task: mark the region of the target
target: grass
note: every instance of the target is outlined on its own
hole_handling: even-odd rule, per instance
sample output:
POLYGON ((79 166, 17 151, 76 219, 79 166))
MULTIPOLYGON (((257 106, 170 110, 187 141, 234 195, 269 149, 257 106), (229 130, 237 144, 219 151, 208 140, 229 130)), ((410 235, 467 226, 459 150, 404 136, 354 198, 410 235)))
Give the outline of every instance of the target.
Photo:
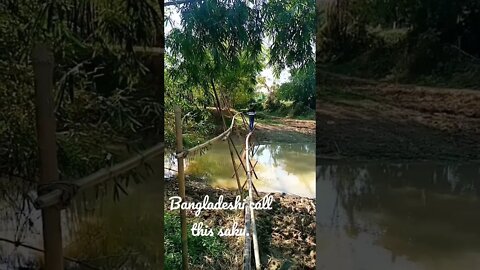
MULTIPOLYGON (((214 233, 214 236, 193 236, 191 232, 192 223, 196 221, 188 220, 188 233, 187 237, 188 241, 189 261, 191 265, 205 265, 207 260, 214 263, 224 257, 227 249, 227 247, 221 237, 214 233)), ((180 235, 181 228, 179 213, 170 212, 165 212, 165 269, 182 269, 182 257, 181 234, 180 235)))

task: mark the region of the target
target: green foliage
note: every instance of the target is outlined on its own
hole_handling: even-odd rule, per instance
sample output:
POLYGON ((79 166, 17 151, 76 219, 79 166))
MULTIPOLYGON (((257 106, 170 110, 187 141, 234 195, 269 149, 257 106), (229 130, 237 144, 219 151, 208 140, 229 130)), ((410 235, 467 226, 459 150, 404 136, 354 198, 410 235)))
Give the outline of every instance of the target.
POLYGON ((170 75, 168 69, 165 73, 165 86, 166 90, 165 95, 165 120, 164 137, 167 148, 174 149, 176 139, 175 137, 174 106, 177 105, 182 108, 182 114, 184 118, 183 127, 183 133, 187 134, 195 131, 195 136, 187 136, 185 143, 185 148, 196 144, 202 139, 212 133, 215 127, 212 122, 212 116, 208 110, 206 110, 206 105, 213 99, 212 95, 204 96, 204 90, 200 87, 189 87, 185 82, 184 78, 175 80, 170 75))
MULTIPOLYGON (((253 94, 256 74, 262 69, 261 40, 260 26, 257 21, 259 15, 258 11, 250 7, 244 1, 220 1, 208 0, 185 4, 180 7, 181 28, 174 28, 166 38, 167 55, 165 80, 166 84, 166 94, 165 103, 167 115, 173 116, 173 105, 181 105, 183 114, 190 114, 188 118, 196 120, 195 128, 200 137, 212 131, 212 119, 205 107, 216 106, 215 90, 222 105, 241 106, 245 105, 253 94)), ((166 129, 167 146, 173 147, 173 118, 167 116, 166 129)))
POLYGON ((293 101, 297 105, 302 103, 312 109, 315 109, 316 100, 315 75, 315 65, 312 63, 307 66, 303 68, 291 71, 291 81, 286 83, 282 84, 278 90, 279 97, 280 99, 293 101))
POLYGON ((152 0, 134 1, 130 0, 100 1, 83 0, 37 1, 0 1, 0 116, 0 176, 15 176, 28 181, 35 181, 37 176, 37 148, 35 127, 33 75, 30 56, 32 47, 39 43, 47 43, 53 51, 55 59, 54 90, 55 113, 57 120, 59 167, 62 178, 81 177, 115 160, 106 160, 108 143, 124 142, 141 138, 147 135, 159 135, 162 131, 163 109, 157 99, 158 95, 152 87, 149 58, 133 53, 133 46, 155 45, 163 30, 161 22, 162 16, 157 2, 152 0))
POLYGON ((285 67, 298 68, 310 64, 315 61, 313 45, 316 31, 315 26, 315 0, 295 0, 289 1, 275 0, 271 0, 264 3, 263 9, 265 24, 265 30, 266 36, 272 40, 272 44, 270 48, 270 64, 275 67, 278 74, 285 67))
POLYGON ((266 102, 267 100, 267 95, 265 93, 261 92, 256 92, 255 99, 255 103, 260 104, 262 104, 266 102))
POLYGON ((189 85, 200 86, 204 88, 210 86, 210 79, 216 80, 231 73, 231 69, 235 70, 242 69, 241 62, 258 67, 257 56, 261 51, 261 38, 258 24, 254 23, 258 14, 256 10, 249 8, 244 1, 235 1, 231 3, 224 1, 207 0, 183 5, 180 9, 182 21, 182 28, 174 28, 166 38, 166 45, 171 51, 172 62, 174 71, 171 76, 177 77, 179 73, 186 77, 186 81, 189 85))
POLYGON ((280 111, 284 111, 285 109, 285 107, 283 103, 281 103, 278 91, 278 88, 273 88, 268 94, 266 100, 264 104, 264 108, 268 111, 271 112, 280 111))
MULTIPOLYGON (((167 75, 171 87, 167 87, 166 112, 171 115, 173 103, 180 105, 184 113, 191 113, 198 107, 217 106, 213 90, 217 92, 221 105, 236 108, 246 107, 255 97, 255 88, 257 84, 257 76, 267 63, 275 68, 278 73, 286 67, 301 68, 313 62, 313 42, 315 31, 315 6, 313 0, 279 1, 270 1, 255 5, 255 1, 221 0, 192 1, 179 7, 181 27, 173 28, 166 38, 167 53, 166 58, 167 75), (265 37, 272 43, 267 47, 263 43, 265 37)), ((167 129, 166 138, 173 138, 173 128, 168 128, 173 122, 166 123, 167 129)), ((196 130, 204 130, 203 126, 199 125, 196 130)), ((202 121, 208 120, 206 114, 202 121)))
MULTIPOLYGON (((193 236, 191 233, 191 224, 188 228, 188 237, 187 235, 190 260, 190 263, 194 265, 205 264, 204 257, 207 256, 214 261, 217 260, 223 256, 226 248, 225 243, 223 243, 221 237, 215 234, 212 236, 193 236)), ((178 214, 166 212, 165 217, 165 269, 181 269, 182 265, 182 258, 180 220, 178 214)))
POLYGON ((264 103, 265 110, 278 116, 303 117, 311 118, 315 109, 316 101, 316 94, 315 65, 313 62, 304 67, 296 69, 292 69, 291 72, 290 81, 286 82, 279 86, 274 85, 269 89, 270 91, 264 103))
POLYGON ((454 1, 402 0, 398 1, 388 0, 337 0, 321 5, 324 12, 319 40, 319 59, 326 63, 332 64, 336 70, 366 77, 393 79, 408 82, 415 81, 436 84, 458 86, 472 85, 478 87, 474 84, 480 62, 480 31, 478 27, 480 20, 480 2, 474 0, 454 1))
POLYGON ((324 18, 323 23, 320 27, 319 32, 319 37, 317 41, 320 53, 319 60, 324 61, 338 61, 350 57, 356 53, 366 44, 369 37, 366 32, 364 23, 365 19, 361 9, 359 7, 358 1, 338 0, 337 1, 322 5, 322 10, 324 10, 324 18))

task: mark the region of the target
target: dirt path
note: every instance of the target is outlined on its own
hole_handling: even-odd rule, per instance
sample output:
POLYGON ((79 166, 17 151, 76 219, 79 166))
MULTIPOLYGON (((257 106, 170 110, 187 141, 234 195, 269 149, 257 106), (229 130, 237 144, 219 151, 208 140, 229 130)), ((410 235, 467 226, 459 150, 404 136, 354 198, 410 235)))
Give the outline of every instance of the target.
POLYGON ((334 77, 324 74, 320 79, 319 83, 320 89, 317 100, 317 150, 321 158, 330 159, 344 158, 351 159, 444 160, 480 160, 480 91, 464 89, 443 89, 386 83, 381 83, 365 80, 356 80, 349 77, 334 77))
POLYGON ((284 118, 272 116, 266 116, 257 120, 255 134, 260 142, 283 142, 287 143, 296 142, 315 142, 315 128, 316 124, 315 120, 301 120, 288 118, 284 118))

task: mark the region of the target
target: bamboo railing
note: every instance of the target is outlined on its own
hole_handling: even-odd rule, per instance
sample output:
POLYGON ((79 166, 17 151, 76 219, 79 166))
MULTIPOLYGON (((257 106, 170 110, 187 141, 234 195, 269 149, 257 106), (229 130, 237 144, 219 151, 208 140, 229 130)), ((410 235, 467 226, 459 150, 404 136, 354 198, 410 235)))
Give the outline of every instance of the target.
MULTIPOLYGON (((92 174, 80 179, 73 181, 69 184, 76 187, 77 191, 81 191, 93 186, 100 184, 108 180, 123 174, 131 170, 147 161, 163 155, 164 151, 164 143, 160 143, 129 159, 111 167, 103 168, 92 174)), ((34 206, 39 209, 55 205, 63 201, 62 195, 66 192, 61 187, 39 196, 34 202, 34 206)))
MULTIPOLYGON (((252 175, 255 174, 254 167, 251 162, 250 157, 250 141, 253 131, 250 131, 247 135, 245 141, 245 148, 242 156, 233 145, 235 152, 241 163, 238 168, 233 161, 235 175, 242 164, 247 176, 246 185, 248 182, 248 196, 246 199, 245 215, 244 219, 245 225, 245 232, 244 261, 243 265, 245 270, 251 270, 252 239, 253 245, 255 264, 257 270, 261 270, 260 261, 259 250, 254 211, 251 203, 253 200, 253 190, 257 193, 252 181, 252 175), (245 157, 245 162, 241 161, 245 157)), ((247 128, 243 113, 239 112, 235 113, 228 128, 224 125, 225 130, 221 133, 213 138, 205 142, 188 149, 183 149, 182 120, 180 107, 175 107, 175 123, 176 129, 177 151, 176 155, 177 160, 178 170, 179 194, 183 201, 185 198, 185 184, 184 159, 191 153, 202 151, 211 145, 221 140, 229 140, 229 147, 232 142, 230 137, 235 126, 235 121, 240 117, 246 129, 247 128)), ((182 270, 188 270, 188 256, 185 256, 188 251, 187 246, 186 217, 185 212, 180 209, 181 225, 182 229, 181 233, 182 243, 182 270)), ((240 194, 244 187, 238 186, 240 194)))
POLYGON ((234 124, 237 117, 243 113, 239 112, 233 116, 233 117, 230 125, 228 129, 227 129, 223 132, 215 137, 203 143, 193 147, 189 149, 185 149, 179 153, 175 154, 177 158, 186 158, 189 153, 192 153, 204 150, 205 149, 209 146, 218 141, 227 139, 230 135, 234 127, 234 124))
POLYGON ((255 264, 256 270, 261 270, 259 253, 258 238, 256 228, 256 224, 255 219, 254 210, 252 206, 253 198, 253 191, 252 172, 250 160, 250 138, 253 133, 253 129, 246 137, 245 142, 245 152, 247 171, 248 192, 248 196, 246 199, 247 206, 245 208, 245 226, 246 234, 245 238, 244 261, 244 270, 248 270, 252 268, 250 267, 251 259, 251 242, 253 239, 253 244, 255 264))

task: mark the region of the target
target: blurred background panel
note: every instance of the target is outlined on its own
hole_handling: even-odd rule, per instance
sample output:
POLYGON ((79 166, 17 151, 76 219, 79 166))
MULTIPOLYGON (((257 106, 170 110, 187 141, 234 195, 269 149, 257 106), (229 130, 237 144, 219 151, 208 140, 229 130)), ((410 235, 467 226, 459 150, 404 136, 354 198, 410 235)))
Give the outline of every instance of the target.
POLYGON ((163 179, 163 2, 145 0, 139 1, 120 0, 114 1, 63 0, 59 1, 1 1, 0 6, 0 170, 1 199, 0 261, 2 269, 160 269, 163 265, 163 207, 163 179))
POLYGON ((317 269, 475 269, 480 259, 478 220, 474 218, 479 201, 478 176, 480 169, 480 110, 479 74, 480 60, 480 33, 475 25, 480 23, 480 4, 476 1, 393 1, 334 0, 316 2, 319 13, 317 40, 317 192, 318 196, 317 221, 317 269))

